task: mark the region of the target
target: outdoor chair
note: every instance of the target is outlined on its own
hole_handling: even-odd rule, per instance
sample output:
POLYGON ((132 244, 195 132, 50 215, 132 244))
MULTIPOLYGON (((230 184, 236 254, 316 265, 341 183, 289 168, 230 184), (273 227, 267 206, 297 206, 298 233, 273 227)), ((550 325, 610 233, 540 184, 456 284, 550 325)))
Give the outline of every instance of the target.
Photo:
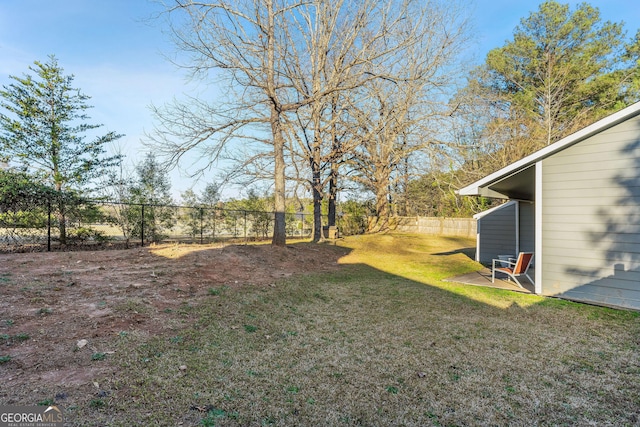
POLYGON ((525 276, 533 284, 534 282, 527 273, 533 258, 533 252, 520 252, 515 262, 512 260, 507 261, 500 259, 492 259, 492 283, 495 283, 495 276, 496 272, 503 273, 514 279, 515 283, 521 288, 524 288, 518 280, 518 277, 525 276))

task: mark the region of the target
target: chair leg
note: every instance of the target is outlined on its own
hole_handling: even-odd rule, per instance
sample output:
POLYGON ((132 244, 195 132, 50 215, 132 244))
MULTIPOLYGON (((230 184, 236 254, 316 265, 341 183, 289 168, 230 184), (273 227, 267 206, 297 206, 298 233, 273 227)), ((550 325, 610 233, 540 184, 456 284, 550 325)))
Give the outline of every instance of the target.
POLYGON ((525 272, 525 275, 531 283, 531 284, 535 286, 535 283, 533 279, 531 279, 531 277, 527 274, 525 272))
POLYGON ((524 289, 524 288, 515 276, 511 276, 519 287, 523 289, 524 289))

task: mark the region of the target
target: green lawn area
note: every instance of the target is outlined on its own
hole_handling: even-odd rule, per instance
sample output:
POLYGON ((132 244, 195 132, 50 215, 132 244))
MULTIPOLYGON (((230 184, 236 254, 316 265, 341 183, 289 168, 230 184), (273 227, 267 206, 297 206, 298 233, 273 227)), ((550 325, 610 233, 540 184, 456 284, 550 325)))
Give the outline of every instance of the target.
POLYGON ((291 277, 272 286, 250 286, 222 288, 184 307, 184 316, 194 320, 176 331, 174 336, 139 339, 134 333, 120 335, 112 361, 120 365, 119 374, 108 380, 112 394, 75 411, 74 419, 84 420, 82 425, 320 426, 618 425, 640 424, 640 318, 636 312, 609 309, 495 289, 459 285, 442 280, 480 268, 462 250, 474 246, 474 240, 414 235, 372 235, 345 238, 335 244, 351 251, 339 261, 345 267, 336 272, 291 277))

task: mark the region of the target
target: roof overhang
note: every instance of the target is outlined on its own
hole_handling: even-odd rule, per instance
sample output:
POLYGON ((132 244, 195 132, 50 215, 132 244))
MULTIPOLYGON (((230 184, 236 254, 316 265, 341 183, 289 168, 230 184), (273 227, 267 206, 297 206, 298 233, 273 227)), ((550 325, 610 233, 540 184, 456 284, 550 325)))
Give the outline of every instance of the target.
POLYGON ((458 194, 465 196, 481 196, 491 198, 529 200, 533 202, 535 193, 535 164, 544 159, 579 142, 633 117, 640 114, 640 101, 590 125, 518 161, 495 172, 457 191, 458 194))
POLYGON ((535 166, 531 165, 497 178, 486 185, 479 185, 470 189, 471 186, 460 190, 458 194, 465 195, 475 195, 492 198, 522 200, 533 201, 535 194, 535 166), (463 190, 467 190, 469 194, 463 192, 463 190))

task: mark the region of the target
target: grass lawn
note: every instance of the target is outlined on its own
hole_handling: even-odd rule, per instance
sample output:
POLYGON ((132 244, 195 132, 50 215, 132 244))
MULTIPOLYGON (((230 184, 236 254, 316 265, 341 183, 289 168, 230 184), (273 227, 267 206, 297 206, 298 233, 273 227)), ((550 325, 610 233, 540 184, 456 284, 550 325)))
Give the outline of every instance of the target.
POLYGON ((339 262, 345 266, 338 271, 286 278, 272 285, 213 288, 206 297, 184 304, 181 309, 186 322, 169 337, 147 338, 128 330, 119 335, 111 362, 119 366, 118 374, 100 381, 110 392, 68 412, 80 425, 145 426, 199 425, 204 426, 331 426, 616 425, 639 425, 640 421, 640 319, 638 313, 591 306, 501 290, 453 284, 441 280, 479 268, 462 250, 474 245, 473 240, 411 235, 352 236, 336 243, 351 250, 339 262))

